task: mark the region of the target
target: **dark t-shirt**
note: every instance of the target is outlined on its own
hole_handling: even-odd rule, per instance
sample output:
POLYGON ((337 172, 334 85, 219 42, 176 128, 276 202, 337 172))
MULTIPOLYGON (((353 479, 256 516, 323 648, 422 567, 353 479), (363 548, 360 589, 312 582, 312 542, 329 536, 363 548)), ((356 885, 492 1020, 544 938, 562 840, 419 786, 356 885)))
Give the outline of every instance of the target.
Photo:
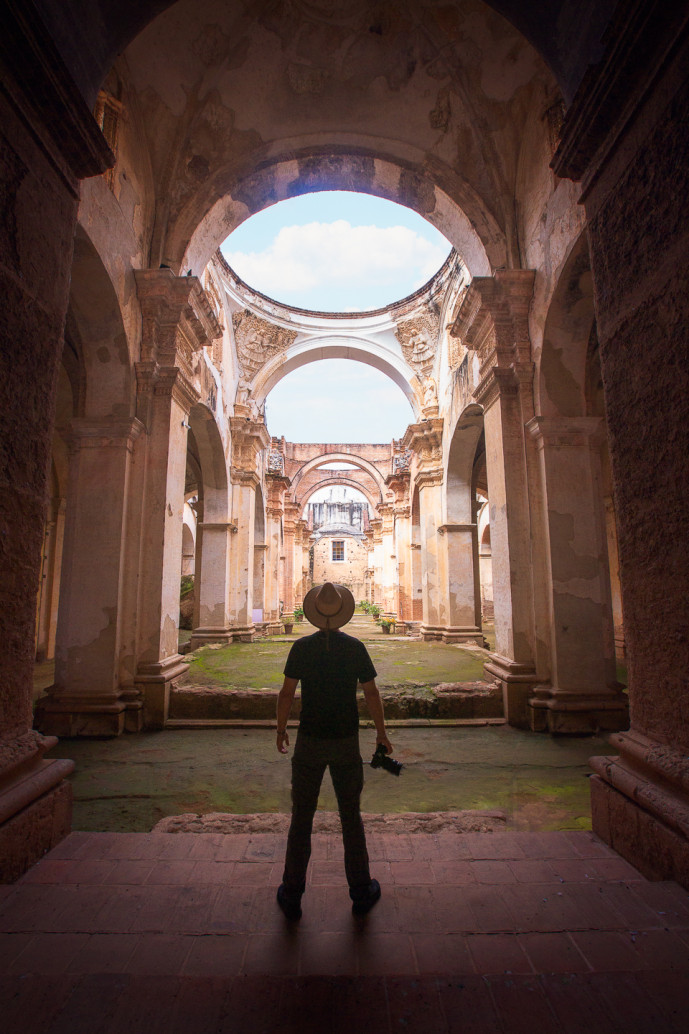
POLYGON ((300 729, 308 735, 318 738, 340 738, 358 733, 359 723, 356 696, 357 683, 370 681, 376 677, 376 672, 364 644, 355 638, 337 630, 329 632, 329 645, 326 639, 326 633, 322 631, 295 641, 291 648, 284 670, 284 675, 301 681, 301 708, 300 729))

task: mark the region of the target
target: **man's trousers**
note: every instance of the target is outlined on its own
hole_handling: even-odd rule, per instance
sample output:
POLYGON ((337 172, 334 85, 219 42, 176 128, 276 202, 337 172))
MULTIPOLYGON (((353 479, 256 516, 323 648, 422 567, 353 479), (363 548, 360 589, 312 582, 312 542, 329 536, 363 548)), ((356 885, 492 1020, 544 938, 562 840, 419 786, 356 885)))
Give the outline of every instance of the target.
POLYGON ((345 871, 352 899, 356 900, 368 891, 370 883, 369 862, 360 810, 360 798, 363 786, 363 766, 359 748, 358 735, 335 739, 321 739, 305 735, 299 730, 292 760, 292 816, 288 839, 283 880, 287 893, 294 895, 303 894, 311 848, 312 825, 325 768, 329 768, 338 803, 344 846, 345 871))

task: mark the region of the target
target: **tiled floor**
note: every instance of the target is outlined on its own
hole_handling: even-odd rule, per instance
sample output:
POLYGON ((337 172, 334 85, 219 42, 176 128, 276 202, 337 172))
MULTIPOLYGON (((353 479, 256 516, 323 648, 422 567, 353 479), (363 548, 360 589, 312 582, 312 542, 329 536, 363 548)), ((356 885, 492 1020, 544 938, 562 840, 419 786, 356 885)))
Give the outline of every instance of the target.
POLYGON ((369 837, 372 870, 383 886, 383 899, 364 921, 351 917, 338 836, 316 836, 302 922, 289 927, 274 902, 285 842, 271 835, 73 834, 14 886, 0 888, 0 1027, 7 1034, 71 1034, 245 1032, 311 1031, 498 1032, 686 1034, 689 1029, 689 895, 673 883, 649 883, 590 833, 519 833, 369 837))

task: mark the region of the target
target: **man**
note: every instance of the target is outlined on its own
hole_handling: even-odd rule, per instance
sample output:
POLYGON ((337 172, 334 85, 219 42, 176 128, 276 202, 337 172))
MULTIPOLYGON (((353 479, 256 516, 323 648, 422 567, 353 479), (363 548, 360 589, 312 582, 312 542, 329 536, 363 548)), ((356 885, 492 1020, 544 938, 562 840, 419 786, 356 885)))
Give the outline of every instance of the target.
POLYGON ((386 733, 382 703, 375 681, 376 673, 364 644, 339 630, 351 619, 355 605, 352 593, 344 586, 327 582, 311 589, 305 597, 303 606, 306 619, 321 631, 296 641, 291 648, 284 671, 285 678, 277 703, 277 750, 285 755, 289 742, 286 726, 297 685, 301 680, 302 700, 300 724, 292 762, 292 816, 288 839, 283 880, 277 895, 278 903, 288 919, 295 920, 301 917, 301 901, 311 849, 312 824, 325 767, 329 768, 338 803, 344 845, 345 869, 354 915, 364 915, 381 897, 380 883, 370 876, 365 836, 360 811, 360 797, 363 786, 363 768, 358 739, 359 722, 356 696, 357 684, 361 682, 369 712, 376 728, 376 740, 390 754, 392 747, 386 733))

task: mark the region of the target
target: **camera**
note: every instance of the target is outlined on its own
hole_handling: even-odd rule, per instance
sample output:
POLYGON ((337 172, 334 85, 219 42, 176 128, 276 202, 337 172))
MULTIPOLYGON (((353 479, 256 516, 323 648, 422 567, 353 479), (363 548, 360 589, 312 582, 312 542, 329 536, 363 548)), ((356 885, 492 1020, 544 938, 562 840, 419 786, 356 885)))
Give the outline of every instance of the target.
POLYGON ((387 756, 385 748, 383 744, 378 744, 370 764, 373 769, 383 767, 387 772, 399 777, 403 764, 387 756))

